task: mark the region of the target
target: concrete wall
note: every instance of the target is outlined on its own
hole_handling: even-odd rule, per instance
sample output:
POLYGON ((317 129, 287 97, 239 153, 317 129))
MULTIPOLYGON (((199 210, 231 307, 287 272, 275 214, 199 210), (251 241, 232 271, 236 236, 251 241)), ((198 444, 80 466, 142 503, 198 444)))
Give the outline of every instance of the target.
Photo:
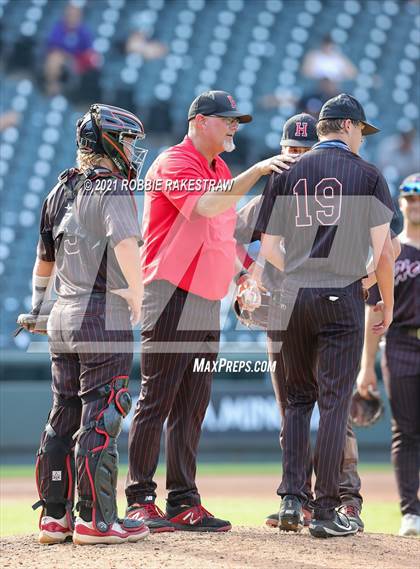
MULTIPOLYGON (((258 381, 214 381, 212 399, 205 419, 200 449, 200 459, 205 460, 234 461, 246 460, 271 461, 280 460, 279 441, 280 418, 270 383, 258 381)), ((47 418, 52 399, 51 390, 48 381, 6 381, 0 382, 0 450, 3 462, 16 462, 30 460, 38 447, 40 435, 47 418)), ((388 405, 386 415, 376 426, 366 429, 357 429, 361 458, 367 460, 389 460, 390 432, 390 421, 388 405)), ((119 446, 122 460, 126 460, 127 434, 133 410, 125 420, 119 446)), ((315 437, 318 421, 317 407, 314 412, 311 428, 315 437)), ((134 403, 138 394, 139 382, 134 380, 131 387, 134 403)))

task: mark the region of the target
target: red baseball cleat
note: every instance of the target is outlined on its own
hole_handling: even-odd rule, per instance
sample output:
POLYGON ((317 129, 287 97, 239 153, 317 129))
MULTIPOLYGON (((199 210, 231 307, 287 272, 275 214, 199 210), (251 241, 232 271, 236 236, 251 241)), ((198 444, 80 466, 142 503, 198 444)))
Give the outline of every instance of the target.
POLYGON ((65 515, 59 519, 49 516, 43 516, 40 521, 40 525, 39 542, 42 544, 56 544, 64 542, 73 535, 73 531, 69 524, 67 516, 65 515))
POLYGON ((183 531, 210 532, 223 532, 231 530, 231 526, 230 522, 216 518, 201 505, 194 505, 196 506, 187 505, 176 507, 172 507, 168 505, 166 513, 169 520, 174 526, 176 530, 183 531))
POLYGON ((143 522, 138 520, 120 519, 113 523, 113 525, 103 532, 98 529, 94 528, 92 522, 87 522, 80 518, 76 518, 75 527, 73 537, 73 543, 79 545, 110 544, 116 544, 128 542, 136 542, 144 538, 149 534, 149 530, 143 522))

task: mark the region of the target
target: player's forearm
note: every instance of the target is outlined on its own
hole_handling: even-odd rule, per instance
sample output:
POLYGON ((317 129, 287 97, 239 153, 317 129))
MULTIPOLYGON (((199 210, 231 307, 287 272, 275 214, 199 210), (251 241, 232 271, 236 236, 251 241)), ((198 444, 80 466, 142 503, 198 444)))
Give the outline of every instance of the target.
MULTIPOLYGON (((363 282, 364 287, 368 289, 374 285, 377 281, 376 274, 374 268, 374 262, 372 258, 367 267, 367 274, 368 276, 363 282)), ((401 245, 400 240, 396 237, 392 238, 392 242, 394 261, 398 258, 401 252, 401 245)))
POLYGON ((375 322, 375 313, 372 306, 366 306, 365 319, 365 338, 361 362, 361 368, 364 370, 369 369, 373 369, 375 365, 376 356, 380 340, 380 336, 376 335, 372 333, 372 327, 375 322))
POLYGON ((142 295, 143 287, 141 268, 141 264, 140 251, 136 237, 130 237, 122 241, 115 246, 114 250, 118 263, 130 289, 137 291, 142 295))
POLYGON ((284 255, 282 251, 280 246, 281 242, 281 236, 262 235, 262 239, 260 252, 260 256, 271 263, 273 265, 280 271, 284 271, 284 255))
POLYGON ((51 276, 54 270, 55 262, 50 262, 37 258, 34 265, 32 277, 32 310, 37 310, 43 302, 49 285, 51 276))
POLYGON ((195 208, 195 212, 205 217, 213 217, 222 213, 235 206, 242 196, 246 194, 260 178, 262 175, 261 167, 257 164, 240 174, 232 180, 232 185, 229 192, 207 192, 199 199, 195 208))
POLYGON ((50 277, 53 271, 55 264, 55 262, 44 261, 38 257, 37 257, 34 265, 33 272, 33 276, 48 277, 50 277))
POLYGON ((392 246, 385 245, 379 258, 375 271, 377 282, 382 300, 385 306, 389 308, 393 307, 394 303, 394 270, 395 264, 392 246))

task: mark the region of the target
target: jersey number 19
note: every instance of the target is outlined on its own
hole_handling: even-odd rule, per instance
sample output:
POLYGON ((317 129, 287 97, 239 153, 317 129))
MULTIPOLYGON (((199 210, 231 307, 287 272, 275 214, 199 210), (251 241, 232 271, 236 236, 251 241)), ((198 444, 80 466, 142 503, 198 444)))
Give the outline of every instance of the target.
MULTIPOLYGON (((335 225, 339 219, 341 214, 342 192, 342 185, 340 181, 335 178, 323 178, 315 187, 314 196, 316 203, 315 212, 317 220, 320 225, 327 226, 335 225)), ((309 214, 308 199, 308 184, 306 178, 300 178, 293 188, 293 192, 296 197, 296 202, 297 214, 295 219, 297 227, 311 226, 313 222, 312 215, 309 214)))

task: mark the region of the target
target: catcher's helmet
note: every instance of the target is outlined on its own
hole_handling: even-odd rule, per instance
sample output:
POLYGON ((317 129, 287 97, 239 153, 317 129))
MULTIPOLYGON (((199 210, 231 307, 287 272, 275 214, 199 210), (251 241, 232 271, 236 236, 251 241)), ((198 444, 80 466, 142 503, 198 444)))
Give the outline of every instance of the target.
POLYGON ((123 109, 109 105, 99 104, 94 104, 84 116, 77 123, 76 139, 78 148, 84 151, 107 155, 111 159, 124 177, 132 178, 139 175, 145 159, 147 151, 137 144, 145 138, 144 127, 140 120, 132 113, 123 109), (130 142, 127 137, 132 138, 130 142))
POLYGON ((355 391, 352 398, 350 409, 350 416, 354 425, 360 427, 369 427, 378 421, 382 416, 384 412, 384 406, 380 395, 378 391, 369 390, 369 398, 362 397, 358 391, 355 391))
POLYGON ((267 293, 261 292, 261 305, 253 311, 243 310, 240 306, 238 300, 236 299, 233 306, 235 314, 240 322, 251 329, 255 328, 267 330, 268 324, 268 318, 270 299, 270 295, 267 293))
POLYGON ((403 180, 399 188, 400 195, 401 197, 412 196, 420 195, 420 173, 415 173, 410 175, 403 180))

